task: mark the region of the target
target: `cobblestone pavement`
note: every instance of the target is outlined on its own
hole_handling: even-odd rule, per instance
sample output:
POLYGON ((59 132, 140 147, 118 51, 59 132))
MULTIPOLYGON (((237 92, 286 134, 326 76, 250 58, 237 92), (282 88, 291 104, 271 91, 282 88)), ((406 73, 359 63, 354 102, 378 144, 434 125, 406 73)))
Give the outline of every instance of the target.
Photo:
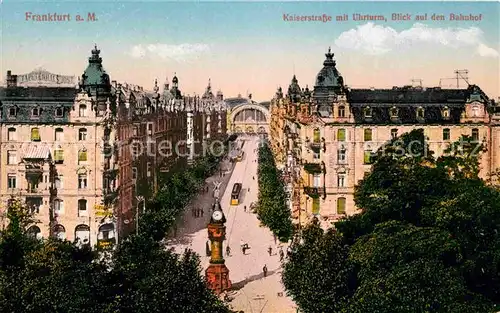
MULTIPOLYGON (((279 259, 279 243, 275 243, 272 233, 265 227, 261 226, 255 214, 249 212, 250 203, 257 201, 258 193, 256 151, 258 144, 258 139, 249 137, 243 148, 245 155, 241 162, 236 163, 231 175, 226 175, 227 182, 224 183, 230 188, 221 189, 221 204, 227 219, 226 226, 227 238, 224 244, 224 250, 227 244, 231 249, 231 256, 225 256, 226 264, 230 271, 229 275, 233 285, 233 289, 228 296, 233 299, 229 304, 235 310, 241 310, 247 313, 288 313, 296 312, 296 307, 292 300, 286 296, 281 281, 281 267, 279 259), (242 183, 243 189, 238 206, 230 206, 232 186, 238 182, 242 183), (244 256, 240 248, 241 242, 247 243, 250 248, 244 256), (267 277, 263 277, 263 268, 265 264, 268 269, 267 277), (269 247, 273 248, 270 256, 268 252, 269 247), (248 212, 243 211, 245 205, 248 212)), ((213 203, 213 194, 209 193, 200 195, 193 203, 202 203, 207 210, 202 218, 193 218, 190 209, 186 210, 184 217, 185 223, 179 226, 176 240, 169 240, 166 244, 180 253, 188 246, 201 256, 201 267, 207 269, 210 258, 206 256, 205 245, 208 239, 206 227, 210 218, 210 213, 209 209, 213 203)), ((286 243, 282 247, 286 253, 286 243)))

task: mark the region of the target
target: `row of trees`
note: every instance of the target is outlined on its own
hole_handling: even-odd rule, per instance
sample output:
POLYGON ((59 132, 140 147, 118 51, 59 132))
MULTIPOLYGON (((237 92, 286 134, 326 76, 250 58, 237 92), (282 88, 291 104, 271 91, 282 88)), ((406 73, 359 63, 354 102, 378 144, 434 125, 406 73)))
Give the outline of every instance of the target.
POLYGON ((206 177, 215 171, 219 162, 219 158, 208 156, 197 161, 189 170, 177 171, 164 180, 165 184, 154 200, 147 204, 147 210, 140 220, 140 232, 125 239, 116 249, 105 256, 87 247, 79 247, 70 242, 51 239, 40 241, 28 235, 26 231, 33 221, 24 204, 19 201, 11 201, 7 210, 9 222, 8 226, 0 238, 0 312, 37 312, 68 313, 85 311, 90 313, 161 312, 228 312, 228 310, 207 287, 200 271, 200 262, 198 256, 189 250, 180 256, 166 249, 161 241, 185 206, 187 200, 192 197, 203 183, 206 177))
POLYGON ((259 188, 257 212, 259 220, 265 225, 283 242, 287 242, 292 236, 293 232, 293 227, 291 217, 291 213, 288 207, 284 185, 282 178, 276 167, 275 161, 271 150, 268 144, 260 144, 258 152, 258 178, 259 188))
POLYGON ((482 150, 480 145, 467 138, 458 145, 454 145, 453 153, 437 158, 429 154, 423 131, 415 130, 379 149, 371 174, 361 181, 355 191, 355 203, 363 212, 335 224, 336 229, 325 232, 317 225, 311 225, 304 231, 302 240, 293 245, 289 261, 284 266, 283 281, 289 293, 304 312, 389 313, 438 312, 497 312, 500 299, 500 193, 498 188, 479 178, 478 152, 482 150))

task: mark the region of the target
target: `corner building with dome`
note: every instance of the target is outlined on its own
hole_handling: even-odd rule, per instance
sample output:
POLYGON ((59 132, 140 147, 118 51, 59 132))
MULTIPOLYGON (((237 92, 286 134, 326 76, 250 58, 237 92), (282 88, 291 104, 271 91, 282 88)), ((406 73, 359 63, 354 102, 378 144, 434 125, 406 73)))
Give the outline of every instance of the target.
POLYGON ((476 85, 470 85, 464 89, 446 89, 439 87, 430 88, 407 86, 384 89, 359 89, 349 88, 337 68, 333 53, 329 48, 321 70, 317 74, 314 89, 302 88, 294 74, 286 93, 279 87, 271 103, 270 140, 277 164, 283 169, 289 197, 289 205, 296 223, 305 224, 315 217, 326 227, 346 216, 355 214, 360 211, 355 205, 353 197, 355 185, 370 171, 373 153, 393 138, 415 129, 423 129, 432 150, 437 155, 443 154, 449 143, 456 141, 464 134, 484 143, 488 151, 481 155, 481 173, 483 177, 500 167, 500 134, 498 125, 500 121, 500 107, 476 85))

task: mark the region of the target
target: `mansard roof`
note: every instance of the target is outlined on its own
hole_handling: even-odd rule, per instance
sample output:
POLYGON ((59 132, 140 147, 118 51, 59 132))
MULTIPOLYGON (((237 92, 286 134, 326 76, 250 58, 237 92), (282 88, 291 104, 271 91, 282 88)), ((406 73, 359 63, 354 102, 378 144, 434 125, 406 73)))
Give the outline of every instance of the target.
POLYGON ((59 102, 73 102, 78 91, 78 90, 73 87, 0 87, 0 101, 39 101, 48 102, 52 101, 59 102))
POLYGON ((461 104, 465 103, 472 92, 472 88, 470 87, 466 89, 441 89, 440 87, 428 88, 406 86, 404 87, 394 87, 391 89, 350 89, 347 94, 347 101, 351 104, 406 104, 434 104, 441 103, 445 104, 450 103, 461 104))

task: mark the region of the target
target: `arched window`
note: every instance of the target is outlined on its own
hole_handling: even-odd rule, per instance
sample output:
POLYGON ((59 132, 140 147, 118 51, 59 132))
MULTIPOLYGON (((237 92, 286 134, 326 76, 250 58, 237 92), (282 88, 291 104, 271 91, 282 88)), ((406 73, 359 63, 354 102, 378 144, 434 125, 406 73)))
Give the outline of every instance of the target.
POLYGON ((397 118, 399 113, 399 111, 397 107, 392 107, 390 110, 390 117, 393 118, 397 118))
POLYGON ((110 239, 115 238, 115 236, 114 225, 111 223, 106 223, 108 224, 103 224, 103 225, 99 227, 99 231, 98 238, 100 240, 106 240, 110 239))
POLYGON ((342 117, 341 118, 345 117, 345 106, 342 106, 342 105, 338 107, 338 117, 342 117))
POLYGON ((67 239, 66 238, 66 232, 64 226, 57 224, 54 228, 54 233, 56 237, 57 238, 63 240, 67 239))
POLYGON ((16 131, 16 129, 12 127, 10 128, 8 128, 8 141, 13 141, 17 140, 16 131))
POLYGON ((86 117, 87 115, 87 106, 83 104, 82 104, 80 105, 79 106, 79 117, 86 117))
POLYGON ((345 214, 346 212, 346 198, 342 197, 339 197, 337 201, 337 214, 345 214))
POLYGON ((78 139, 79 141, 83 141, 87 140, 87 129, 85 128, 80 128, 78 132, 78 139))
POLYGON ((474 117, 478 117, 479 115, 479 106, 476 105, 472 107, 472 116, 474 117))
POLYGON ((417 107, 417 118, 422 119, 424 118, 424 113, 425 115, 424 109, 423 107, 419 107, 418 109, 417 107))
POLYGON ((80 245, 85 244, 90 244, 90 227, 87 225, 81 224, 75 227, 75 242, 80 245))
POLYGON ((37 239, 41 239, 42 238, 41 233, 41 231, 39 227, 35 225, 32 225, 27 231, 28 235, 29 235, 37 239))
POLYGON ((446 105, 442 110, 442 116, 444 119, 448 119, 450 116, 450 110, 446 105))
POLYGON ((55 141, 58 142, 63 141, 64 139, 64 133, 62 128, 56 128, 55 131, 55 141))
POLYGON ((39 131, 39 128, 32 128, 31 131, 31 141, 40 141, 41 139, 39 131))
POLYGON ((365 107, 364 110, 364 117, 367 118, 371 118, 372 116, 372 108, 368 106, 369 107, 365 107))

